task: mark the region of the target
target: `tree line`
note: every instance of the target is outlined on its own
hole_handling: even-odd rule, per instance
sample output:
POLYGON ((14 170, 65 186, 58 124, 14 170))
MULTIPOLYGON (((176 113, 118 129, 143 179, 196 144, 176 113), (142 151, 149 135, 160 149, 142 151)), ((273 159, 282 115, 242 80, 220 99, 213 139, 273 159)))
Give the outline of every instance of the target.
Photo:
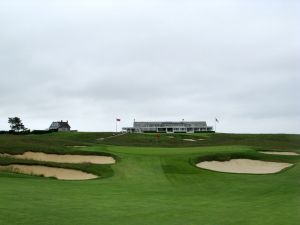
POLYGON ((45 134, 55 132, 57 132, 57 129, 47 130, 33 130, 31 131, 30 129, 26 128, 22 121, 19 117, 10 117, 9 116, 8 121, 10 128, 10 130, 8 131, 1 131, 0 129, 0 134, 15 134, 19 135, 34 134, 45 134))

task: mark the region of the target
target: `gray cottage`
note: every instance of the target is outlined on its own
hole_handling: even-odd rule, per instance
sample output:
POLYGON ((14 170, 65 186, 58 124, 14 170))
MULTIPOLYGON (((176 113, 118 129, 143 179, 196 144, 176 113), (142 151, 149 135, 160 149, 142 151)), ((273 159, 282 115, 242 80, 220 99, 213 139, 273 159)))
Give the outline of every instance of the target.
POLYGON ((68 121, 65 122, 61 120, 62 121, 52 122, 52 123, 49 128, 49 130, 65 131, 70 131, 71 129, 70 124, 69 126, 68 121))

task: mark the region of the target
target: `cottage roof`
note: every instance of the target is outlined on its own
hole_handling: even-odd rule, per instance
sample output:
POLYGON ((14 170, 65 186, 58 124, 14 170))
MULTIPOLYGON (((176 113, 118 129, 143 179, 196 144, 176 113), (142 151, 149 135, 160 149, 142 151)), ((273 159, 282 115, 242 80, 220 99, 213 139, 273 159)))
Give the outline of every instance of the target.
POLYGON ((70 129, 71 128, 69 124, 68 125, 68 121, 64 122, 65 121, 59 121, 55 122, 51 122, 53 123, 51 124, 49 129, 53 129, 66 128, 70 129))
POLYGON ((146 127, 207 127, 207 125, 205 121, 182 121, 178 122, 174 121, 158 121, 156 122, 134 122, 134 126, 135 128, 146 127))

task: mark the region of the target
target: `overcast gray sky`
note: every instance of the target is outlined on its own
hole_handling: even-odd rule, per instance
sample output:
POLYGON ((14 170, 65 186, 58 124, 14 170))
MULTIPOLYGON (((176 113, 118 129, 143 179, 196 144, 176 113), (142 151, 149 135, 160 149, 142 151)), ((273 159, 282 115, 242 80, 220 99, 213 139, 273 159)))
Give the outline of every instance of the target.
POLYGON ((120 126, 131 126, 134 118, 138 121, 157 120, 204 120, 213 126, 215 117, 219 118, 218 130, 223 132, 272 133, 300 133, 300 8, 299 0, 208 0, 204 1, 194 0, 109 1, 75 0, 1 0, 0 5, 0 130, 8 129, 7 118, 13 116, 19 116, 27 127, 34 129, 43 129, 48 127, 53 120, 69 120, 72 128, 85 131, 106 131, 115 129, 115 118, 121 118, 120 126))

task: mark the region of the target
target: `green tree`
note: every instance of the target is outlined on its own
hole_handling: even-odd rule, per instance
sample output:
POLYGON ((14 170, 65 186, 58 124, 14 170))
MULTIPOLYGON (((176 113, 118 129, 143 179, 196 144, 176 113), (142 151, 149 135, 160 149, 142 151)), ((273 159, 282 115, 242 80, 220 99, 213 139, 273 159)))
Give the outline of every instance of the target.
POLYGON ((9 118, 8 119, 8 123, 10 124, 10 128, 15 131, 19 132, 20 131, 25 131, 27 130, 19 117, 11 117, 9 118))

